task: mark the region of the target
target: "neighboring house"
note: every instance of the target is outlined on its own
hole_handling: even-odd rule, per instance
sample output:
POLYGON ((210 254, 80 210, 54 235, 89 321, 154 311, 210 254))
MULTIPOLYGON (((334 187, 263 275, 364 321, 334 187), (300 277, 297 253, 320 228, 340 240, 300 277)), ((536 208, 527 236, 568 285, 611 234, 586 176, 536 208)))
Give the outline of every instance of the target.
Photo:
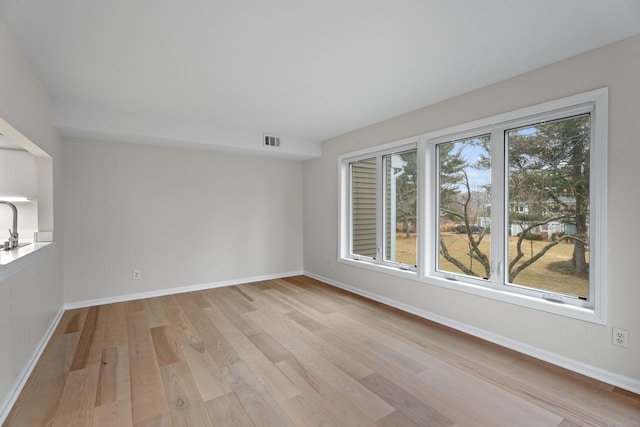
POLYGON ((352 253, 373 258, 376 257, 376 158, 360 161, 354 164, 351 171, 352 189, 351 199, 352 231, 352 253))
MULTIPOLYGON (((531 225, 557 215, 557 212, 574 210, 576 202, 574 197, 560 196, 558 199, 561 205, 555 200, 549 199, 541 205, 533 204, 534 209, 531 209, 530 203, 515 201, 510 202, 510 213, 521 215, 522 220, 512 220, 509 225, 510 235, 515 236, 521 233, 531 225), (538 213, 538 218, 533 220, 526 217, 535 215, 536 210, 538 213)), ((568 218, 563 220, 552 221, 533 228, 531 232, 539 234, 547 233, 550 238, 554 234, 561 233, 571 235, 575 235, 577 232, 575 224, 568 218)))
MULTIPOLYGON (((353 162, 351 173, 351 186, 352 244, 351 253, 373 258, 377 256, 376 238, 376 158, 353 162)), ((397 201, 398 197, 397 178, 404 173, 404 161, 398 156, 390 156, 391 162, 386 164, 385 192, 384 196, 388 203, 384 203, 385 209, 384 215, 385 227, 385 259, 396 262, 396 234, 397 222, 401 219, 397 217, 397 201)))

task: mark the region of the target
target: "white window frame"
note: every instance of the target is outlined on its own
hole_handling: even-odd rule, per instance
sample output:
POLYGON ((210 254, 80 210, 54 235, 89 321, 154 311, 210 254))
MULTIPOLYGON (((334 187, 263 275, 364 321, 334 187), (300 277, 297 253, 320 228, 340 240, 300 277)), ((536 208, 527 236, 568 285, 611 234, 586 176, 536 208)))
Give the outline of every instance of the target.
MULTIPOLYGON (((425 283, 538 310, 599 324, 606 324, 607 312, 607 238, 608 88, 603 88, 497 115, 343 155, 338 156, 339 213, 338 224, 338 262, 419 281, 425 283), (590 297, 587 303, 574 304, 543 296, 549 292, 525 290, 503 284, 499 274, 495 274, 488 280, 445 274, 436 271, 436 258, 439 250, 436 233, 439 215, 436 201, 438 196, 436 143, 489 133, 499 141, 497 145, 492 137, 492 162, 504 162, 503 138, 505 129, 510 129, 521 124, 532 124, 540 121, 566 117, 583 112, 589 112, 591 117, 590 166, 590 297), (418 152, 418 172, 417 183, 419 196, 417 207, 418 220, 417 269, 408 270, 405 265, 382 261, 383 203, 382 190, 378 188, 377 239, 377 259, 350 255, 350 185, 349 164, 354 161, 414 149, 418 152)), ((496 168, 492 168, 492 195, 503 200, 506 177, 496 168)), ((492 260, 504 260, 504 233, 491 233, 492 260)), ((492 229, 505 230, 505 211, 499 214, 492 212, 492 229)), ((382 185, 382 169, 380 165, 377 179, 378 187, 382 185)), ((492 262, 492 271, 505 268, 497 262, 492 262)))
MULTIPOLYGON (((506 213, 497 209, 492 210, 492 231, 491 235, 492 275, 489 280, 478 279, 462 275, 440 272, 436 270, 436 259, 439 251, 436 238, 423 237, 424 249, 420 252, 424 255, 419 262, 421 279, 432 284, 536 309, 600 324, 606 324, 607 232, 607 194, 608 89, 603 88, 437 131, 422 135, 419 144, 424 146, 425 160, 429 173, 422 173, 426 180, 427 196, 423 197, 422 211, 426 213, 417 227, 423 230, 435 230, 439 223, 438 206, 428 206, 429 201, 438 198, 436 144, 488 133, 492 133, 492 165, 504 164, 504 131, 520 126, 564 118, 587 112, 591 114, 590 171, 590 288, 588 301, 570 298, 563 298, 551 292, 509 285, 504 281, 505 259, 505 221, 506 213)), ((500 201, 505 199, 506 177, 503 167, 492 167, 492 199, 500 201)))
MULTIPOLYGON (((384 184, 383 157, 388 155, 417 149, 417 137, 415 137, 386 144, 352 153, 338 156, 339 184, 339 209, 340 213, 338 231, 338 262, 357 266, 403 277, 417 279, 418 275, 416 266, 397 262, 384 260, 384 184), (376 192, 377 198, 376 221, 376 258, 351 253, 352 234, 351 227, 352 223, 351 210, 351 186, 350 167, 351 163, 376 157, 376 192)), ((420 178, 417 179, 418 194, 421 194, 420 185, 420 178)), ((417 261, 420 256, 418 247, 417 250, 417 261)), ((418 172, 422 168, 418 164, 418 172)), ((416 209, 420 209, 419 202, 416 209)))

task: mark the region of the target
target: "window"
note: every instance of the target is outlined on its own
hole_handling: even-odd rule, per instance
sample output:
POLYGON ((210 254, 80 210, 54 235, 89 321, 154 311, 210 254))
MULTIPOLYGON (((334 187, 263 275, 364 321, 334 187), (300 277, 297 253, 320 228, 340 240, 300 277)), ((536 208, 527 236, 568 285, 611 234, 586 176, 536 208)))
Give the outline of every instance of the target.
POLYGON ((425 174, 434 184, 424 186, 433 190, 425 198, 437 201, 433 214, 425 219, 428 228, 433 229, 438 242, 426 246, 423 275, 426 280, 528 306, 597 322, 604 322, 604 304, 606 197, 606 135, 607 129, 606 90, 598 90, 445 130, 424 136, 425 153, 434 172, 425 174))
POLYGON ((607 89, 600 89, 418 136, 415 142, 402 141, 340 157, 341 184, 340 261, 396 274, 407 269, 417 271, 413 278, 424 282, 597 323, 605 323, 607 143, 607 89))
POLYGON ((384 261, 397 263, 417 267, 416 223, 417 217, 416 209, 417 205, 417 150, 412 150, 383 156, 384 187, 383 191, 384 195, 384 261))
POLYGON ((404 144, 380 151, 373 155, 351 157, 341 160, 341 165, 346 175, 344 181, 348 183, 343 194, 343 202, 346 227, 341 239, 343 243, 341 259, 364 261, 374 265, 392 267, 402 270, 415 270, 417 265, 417 182, 418 176, 416 143, 404 144))
POLYGON ((506 203, 508 240, 506 265, 508 270, 507 282, 512 285, 549 292, 568 297, 588 301, 590 296, 589 281, 589 246, 590 164, 589 153, 591 137, 591 113, 546 122, 528 125, 505 131, 507 187, 506 203))
POLYGON ((489 216, 490 202, 490 135, 480 135, 436 144, 438 164, 438 202, 439 210, 437 271, 489 279, 490 274, 490 229, 491 221, 489 216))

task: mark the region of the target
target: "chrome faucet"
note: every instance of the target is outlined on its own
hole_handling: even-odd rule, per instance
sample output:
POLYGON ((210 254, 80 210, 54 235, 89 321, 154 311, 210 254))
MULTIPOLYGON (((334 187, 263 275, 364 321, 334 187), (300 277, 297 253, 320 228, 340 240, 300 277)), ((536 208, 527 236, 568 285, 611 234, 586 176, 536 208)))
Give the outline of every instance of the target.
POLYGON ((1 201, 0 199, 0 204, 6 204, 12 209, 13 213, 13 230, 9 229, 9 237, 8 241, 4 244, 4 249, 7 250, 13 249, 18 247, 18 229, 17 224, 18 218, 18 214, 16 206, 12 203, 7 201, 1 201))

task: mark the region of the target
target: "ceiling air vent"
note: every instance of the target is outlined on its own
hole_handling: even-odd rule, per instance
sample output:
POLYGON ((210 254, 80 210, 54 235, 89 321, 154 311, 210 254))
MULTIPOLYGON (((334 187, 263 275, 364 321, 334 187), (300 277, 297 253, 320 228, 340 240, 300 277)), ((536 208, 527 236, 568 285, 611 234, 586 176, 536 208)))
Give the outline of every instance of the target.
POLYGON ((280 147, 280 137, 266 134, 263 134, 263 146, 266 148, 276 148, 280 147))

